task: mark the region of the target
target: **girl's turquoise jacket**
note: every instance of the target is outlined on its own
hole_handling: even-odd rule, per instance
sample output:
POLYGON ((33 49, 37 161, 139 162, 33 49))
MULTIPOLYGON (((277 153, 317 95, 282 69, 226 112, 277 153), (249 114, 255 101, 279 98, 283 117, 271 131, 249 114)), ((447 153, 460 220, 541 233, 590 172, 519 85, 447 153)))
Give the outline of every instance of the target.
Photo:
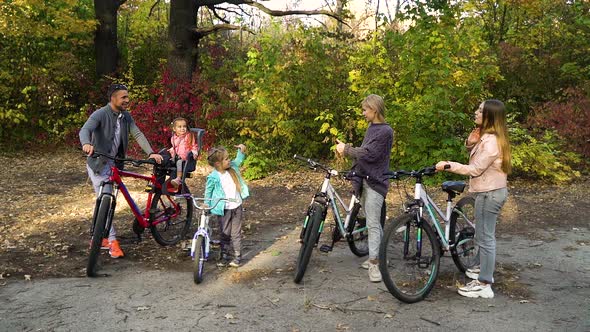
MULTIPOLYGON (((215 168, 207 177, 205 193, 204 197, 207 199, 212 199, 211 203, 220 198, 225 198, 225 193, 222 187, 220 178, 220 174, 215 168)), ((239 180, 241 188, 241 198, 246 199, 249 195, 249 190, 240 173, 239 167, 245 159, 245 155, 238 149, 236 158, 230 162, 230 167, 235 170, 239 180)), ((223 216, 225 203, 221 202, 209 212, 213 214, 223 216)))

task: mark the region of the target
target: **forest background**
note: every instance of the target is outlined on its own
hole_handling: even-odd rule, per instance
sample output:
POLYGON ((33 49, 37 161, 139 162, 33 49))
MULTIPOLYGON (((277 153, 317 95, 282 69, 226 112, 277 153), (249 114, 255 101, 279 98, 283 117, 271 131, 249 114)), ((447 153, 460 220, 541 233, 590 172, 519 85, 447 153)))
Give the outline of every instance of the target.
POLYGON ((463 141, 473 126, 473 112, 482 100, 496 97, 507 104, 514 170, 517 176, 560 182, 587 172, 590 153, 590 2, 579 0, 429 0, 363 1, 364 11, 354 11, 350 0, 323 0, 312 10, 297 10, 297 1, 287 2, 288 10, 269 9, 267 1, 168 0, 7 0, 0 2, 0 143, 3 151, 78 145, 77 132, 91 112, 106 103, 105 89, 112 81, 129 85, 132 115, 155 149, 169 146, 170 121, 179 115, 189 119, 190 125, 207 129, 206 145, 245 143, 251 151, 244 168, 247 178, 259 178, 288 166, 294 153, 322 160, 337 161, 332 149, 336 138, 359 145, 366 127, 359 104, 370 92, 384 96, 388 110, 387 119, 396 132, 391 168, 416 168, 444 160, 467 161, 463 141))

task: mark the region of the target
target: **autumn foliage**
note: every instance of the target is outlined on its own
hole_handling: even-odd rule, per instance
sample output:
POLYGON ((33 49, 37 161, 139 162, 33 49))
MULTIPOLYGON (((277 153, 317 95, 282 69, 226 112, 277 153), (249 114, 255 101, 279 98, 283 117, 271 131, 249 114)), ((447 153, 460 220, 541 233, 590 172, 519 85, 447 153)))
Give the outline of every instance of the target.
POLYGON ((528 121, 530 125, 538 128, 549 129, 554 129, 561 136, 566 139, 565 145, 572 150, 580 153, 587 157, 590 157, 590 99, 581 89, 570 88, 565 90, 563 98, 559 100, 546 102, 539 106, 533 108, 533 112, 528 121))

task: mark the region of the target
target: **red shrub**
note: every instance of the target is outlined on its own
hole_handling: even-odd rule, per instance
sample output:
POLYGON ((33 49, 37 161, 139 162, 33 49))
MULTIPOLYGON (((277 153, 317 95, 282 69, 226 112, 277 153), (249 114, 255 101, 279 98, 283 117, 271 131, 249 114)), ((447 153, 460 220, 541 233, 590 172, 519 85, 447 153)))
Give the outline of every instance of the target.
MULTIPOLYGON (((191 82, 183 82, 174 79, 165 71, 159 87, 154 88, 149 92, 153 99, 134 101, 130 107, 132 114, 138 126, 146 136, 153 149, 157 151, 163 148, 169 148, 172 131, 171 123, 174 118, 183 117, 187 119, 189 127, 196 127, 208 129, 205 138, 205 147, 209 146, 217 134, 213 128, 208 128, 208 120, 219 116, 223 111, 218 100, 217 94, 213 93, 206 81, 196 72, 191 82)), ((136 144, 130 144, 130 155, 144 155, 140 147, 136 144)))
POLYGON ((573 150, 582 154, 587 157, 590 157, 590 99, 581 89, 569 88, 564 93, 562 100, 547 102, 539 106, 534 108, 532 113, 528 120, 529 124, 536 127, 554 129, 563 137, 567 140, 567 146, 573 150))

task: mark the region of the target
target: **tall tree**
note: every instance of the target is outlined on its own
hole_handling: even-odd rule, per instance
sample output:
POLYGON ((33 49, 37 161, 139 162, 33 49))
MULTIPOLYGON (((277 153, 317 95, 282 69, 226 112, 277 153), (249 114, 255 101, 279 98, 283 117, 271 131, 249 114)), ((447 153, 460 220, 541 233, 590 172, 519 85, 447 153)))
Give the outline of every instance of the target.
POLYGON ((117 42, 117 14, 119 7, 127 1, 125 0, 94 0, 95 14, 98 24, 95 35, 96 73, 98 77, 111 74, 115 72, 117 68, 119 57, 119 52, 117 42))
POLYGON ((271 16, 308 15, 327 15, 342 20, 337 14, 324 10, 289 10, 285 11, 271 10, 259 2, 248 0, 171 0, 170 7, 170 20, 169 31, 170 51, 168 61, 168 67, 173 76, 180 79, 189 80, 195 68, 198 51, 197 47, 200 40, 207 35, 222 30, 231 30, 248 29, 239 25, 231 24, 229 16, 235 17, 247 14, 241 6, 244 5, 255 8, 271 16), (197 13, 201 8, 206 8, 222 23, 201 27, 197 27, 197 13), (229 12, 233 15, 224 15, 229 12))

